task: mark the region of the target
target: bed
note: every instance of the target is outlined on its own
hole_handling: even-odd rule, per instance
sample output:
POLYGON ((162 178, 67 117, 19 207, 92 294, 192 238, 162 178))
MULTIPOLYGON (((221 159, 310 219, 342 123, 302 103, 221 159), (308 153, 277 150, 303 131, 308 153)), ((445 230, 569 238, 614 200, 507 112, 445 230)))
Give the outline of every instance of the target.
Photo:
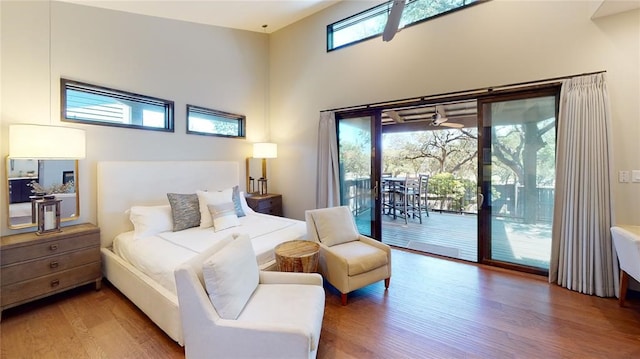
POLYGON ((183 346, 183 339, 173 272, 174 267, 196 255, 230 234, 247 233, 251 239, 259 266, 264 270, 274 269, 275 263, 273 249, 276 245, 285 241, 306 237, 306 224, 301 221, 255 213, 249 208, 241 195, 241 204, 246 216, 238 218, 239 225, 216 232, 210 228, 191 228, 179 231, 166 231, 141 239, 135 239, 129 211, 133 206, 152 207, 168 206, 167 193, 192 194, 199 190, 216 191, 237 186, 239 182, 239 166, 237 162, 217 161, 109 161, 97 163, 97 223, 101 230, 101 248, 104 276, 139 308, 172 339, 183 346))

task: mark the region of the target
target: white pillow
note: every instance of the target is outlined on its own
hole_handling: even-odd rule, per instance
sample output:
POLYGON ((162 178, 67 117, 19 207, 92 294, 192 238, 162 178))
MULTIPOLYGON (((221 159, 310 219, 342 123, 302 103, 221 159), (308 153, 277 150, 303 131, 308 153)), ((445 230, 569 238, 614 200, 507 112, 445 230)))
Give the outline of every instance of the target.
POLYGON ((171 231, 173 227, 172 213, 170 205, 162 205, 158 206, 134 206, 129 209, 129 218, 133 225, 136 239, 152 236, 158 233, 169 231, 171 231))
POLYGON ((248 205, 246 201, 246 197, 245 192, 240 192, 239 196, 240 198, 241 207, 242 207, 244 213, 253 213, 254 211, 248 205))
POLYGON ((208 205, 208 210, 212 218, 213 222, 214 231, 217 232, 222 230, 240 225, 238 217, 235 211, 235 205, 231 202, 216 205, 212 204, 208 205))
POLYGON ((248 235, 243 234, 204 261, 202 269, 206 289, 212 304, 220 316, 225 319, 237 319, 259 283, 259 271, 254 251, 248 235))
POLYGON ((354 241, 359 239, 359 234, 355 225, 352 213, 348 207, 344 206, 319 209, 313 211, 311 216, 315 225, 320 242, 330 247, 336 245, 349 242, 354 241))
POLYGON ((203 191, 199 190, 195 192, 198 198, 201 216, 200 221, 200 228, 207 228, 213 226, 213 221, 207 205, 216 205, 225 203, 232 202, 233 189, 229 188, 222 191, 203 191))

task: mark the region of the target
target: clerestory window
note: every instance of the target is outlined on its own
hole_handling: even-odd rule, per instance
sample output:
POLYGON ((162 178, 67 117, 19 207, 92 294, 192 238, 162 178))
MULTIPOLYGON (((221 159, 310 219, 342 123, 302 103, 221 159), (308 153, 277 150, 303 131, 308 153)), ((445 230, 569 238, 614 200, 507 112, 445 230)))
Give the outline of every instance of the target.
POLYGON ((65 79, 61 79, 61 99, 62 121, 142 129, 172 132, 174 131, 174 102, 156 98, 65 79))
POLYGON ((191 105, 187 105, 187 133, 192 134, 207 135, 227 137, 234 137, 245 138, 245 116, 191 105))
MULTIPOLYGON (((331 51, 381 35, 385 27, 390 9, 393 1, 389 1, 334 23, 327 26, 327 52, 331 51)), ((407 0, 400 23, 400 28, 418 23, 486 1, 487 0, 407 0)))

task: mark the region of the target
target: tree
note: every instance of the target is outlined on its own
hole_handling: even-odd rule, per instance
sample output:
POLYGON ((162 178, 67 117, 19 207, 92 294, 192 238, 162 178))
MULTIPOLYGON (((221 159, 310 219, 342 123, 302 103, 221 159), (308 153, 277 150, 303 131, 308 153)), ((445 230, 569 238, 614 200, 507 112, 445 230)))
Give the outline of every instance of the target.
MULTIPOLYGON (((491 162, 498 167, 510 169, 515 176, 515 183, 522 184, 524 191, 524 217, 525 223, 535 223, 537 219, 537 189, 540 182, 550 185, 547 179, 554 178, 553 171, 555 164, 555 131, 549 131, 555 128, 555 118, 539 121, 532 121, 516 124, 501 126, 492 126, 492 153, 494 157, 491 162), (537 176, 539 172, 545 173, 544 177, 537 176)), ((509 172, 501 171, 503 175, 509 172)))
POLYGON ((339 146, 339 153, 341 169, 345 177, 349 177, 356 178, 370 174, 371 163, 370 156, 370 137, 361 130, 356 130, 355 135, 341 138, 339 146))
POLYGON ((433 174, 444 172, 454 173, 467 178, 475 178, 477 170, 475 159, 477 155, 477 131, 473 129, 445 129, 443 130, 423 131, 398 134, 399 133, 388 134, 383 137, 384 159, 385 167, 400 163, 403 165, 397 166, 391 172, 397 173, 399 168, 405 169, 404 173, 429 173, 433 174))

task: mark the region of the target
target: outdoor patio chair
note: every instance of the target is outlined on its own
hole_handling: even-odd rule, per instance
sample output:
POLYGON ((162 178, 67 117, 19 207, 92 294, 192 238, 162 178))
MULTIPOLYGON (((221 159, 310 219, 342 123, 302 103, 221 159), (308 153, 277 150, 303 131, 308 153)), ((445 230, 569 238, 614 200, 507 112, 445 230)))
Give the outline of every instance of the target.
POLYGON ((414 180, 407 184, 407 214, 412 218, 418 218, 421 225, 422 223, 422 213, 426 214, 427 218, 429 216, 427 198, 427 192, 429 175, 424 174, 420 174, 417 179, 414 180))

